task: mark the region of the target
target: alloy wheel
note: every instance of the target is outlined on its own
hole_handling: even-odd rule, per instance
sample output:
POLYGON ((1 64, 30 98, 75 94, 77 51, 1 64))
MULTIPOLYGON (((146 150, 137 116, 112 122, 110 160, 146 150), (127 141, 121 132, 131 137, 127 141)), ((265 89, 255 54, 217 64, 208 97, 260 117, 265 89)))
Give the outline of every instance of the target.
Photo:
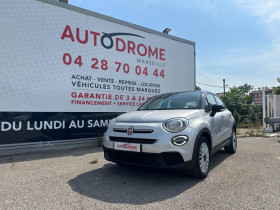
POLYGON ((207 174, 209 163, 209 152, 208 145, 204 142, 203 142, 200 147, 199 154, 199 163, 201 172, 205 174, 206 172, 207 174))

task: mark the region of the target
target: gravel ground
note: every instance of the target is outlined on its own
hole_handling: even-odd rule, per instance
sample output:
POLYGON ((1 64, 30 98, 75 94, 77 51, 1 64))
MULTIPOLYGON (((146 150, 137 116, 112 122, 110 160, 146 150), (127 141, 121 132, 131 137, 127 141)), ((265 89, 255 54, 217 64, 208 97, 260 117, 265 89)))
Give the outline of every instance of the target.
POLYGON ((87 148, 65 151, 48 152, 37 154, 32 154, 9 157, 0 157, 0 209, 170 209, 280 209, 280 147, 279 138, 239 138, 238 152, 234 155, 225 154, 223 149, 211 157, 211 171, 207 178, 203 181, 188 177, 177 169, 151 169, 121 166, 108 162, 103 158, 102 148, 87 148), (89 164, 94 159, 99 159, 97 164, 89 164))

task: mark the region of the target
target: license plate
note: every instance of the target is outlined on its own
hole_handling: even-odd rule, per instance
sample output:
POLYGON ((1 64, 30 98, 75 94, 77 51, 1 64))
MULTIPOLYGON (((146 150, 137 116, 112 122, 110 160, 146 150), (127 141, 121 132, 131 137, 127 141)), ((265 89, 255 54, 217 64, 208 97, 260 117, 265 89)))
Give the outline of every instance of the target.
POLYGON ((140 149, 141 145, 140 144, 130 143, 114 142, 114 149, 117 150, 130 151, 134 152, 138 152, 142 151, 140 149))

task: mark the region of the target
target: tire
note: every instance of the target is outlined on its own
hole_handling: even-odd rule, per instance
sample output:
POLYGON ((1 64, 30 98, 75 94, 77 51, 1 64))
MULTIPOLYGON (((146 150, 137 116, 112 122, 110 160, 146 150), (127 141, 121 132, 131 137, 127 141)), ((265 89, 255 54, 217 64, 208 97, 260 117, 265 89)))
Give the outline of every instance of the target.
POLYGON ((231 144, 228 146, 224 147, 226 153, 232 154, 236 153, 237 145, 237 139, 235 130, 233 130, 232 133, 231 140, 231 144))
POLYGON ((209 172, 210 154, 209 144, 206 138, 202 136, 199 140, 197 149, 195 155, 195 163, 194 167, 191 172, 191 175, 199 179, 203 179, 206 178, 209 172))

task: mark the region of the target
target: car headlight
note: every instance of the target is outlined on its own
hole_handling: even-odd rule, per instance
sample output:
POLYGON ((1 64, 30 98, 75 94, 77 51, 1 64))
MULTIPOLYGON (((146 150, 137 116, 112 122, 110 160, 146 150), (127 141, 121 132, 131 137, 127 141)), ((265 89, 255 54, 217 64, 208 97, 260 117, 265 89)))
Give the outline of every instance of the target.
POLYGON ((172 118, 174 119, 165 120, 167 121, 163 122, 163 128, 167 131, 172 133, 176 133, 181 131, 185 129, 188 125, 188 120, 184 118, 172 118))

